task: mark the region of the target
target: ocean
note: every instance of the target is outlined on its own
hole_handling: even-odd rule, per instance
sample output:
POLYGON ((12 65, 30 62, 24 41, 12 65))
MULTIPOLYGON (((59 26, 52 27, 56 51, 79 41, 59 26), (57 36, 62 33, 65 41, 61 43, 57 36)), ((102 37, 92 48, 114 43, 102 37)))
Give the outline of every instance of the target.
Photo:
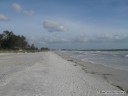
POLYGON ((67 54, 71 57, 79 59, 85 62, 88 62, 94 64, 99 64, 110 67, 117 69, 124 70, 128 71, 128 51, 60 51, 67 54))

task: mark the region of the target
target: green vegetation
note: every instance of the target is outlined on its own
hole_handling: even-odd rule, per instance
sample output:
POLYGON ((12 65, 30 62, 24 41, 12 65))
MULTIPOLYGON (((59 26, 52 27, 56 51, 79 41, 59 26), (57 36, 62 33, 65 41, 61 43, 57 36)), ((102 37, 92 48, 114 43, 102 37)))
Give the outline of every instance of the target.
POLYGON ((46 47, 43 47, 39 50, 42 51, 48 51, 50 50, 46 47))
POLYGON ((12 51, 18 52, 16 51, 20 52, 18 51, 22 52, 26 52, 24 51, 31 52, 38 52, 36 51, 50 50, 47 48, 41 48, 40 50, 36 47, 35 46, 34 44, 30 45, 26 40, 26 37, 22 35, 17 35, 15 34, 11 31, 10 31, 6 30, 8 31, 3 31, 2 35, 1 33, 0 36, 0 51, 9 52, 7 51, 11 51, 14 52, 12 51))

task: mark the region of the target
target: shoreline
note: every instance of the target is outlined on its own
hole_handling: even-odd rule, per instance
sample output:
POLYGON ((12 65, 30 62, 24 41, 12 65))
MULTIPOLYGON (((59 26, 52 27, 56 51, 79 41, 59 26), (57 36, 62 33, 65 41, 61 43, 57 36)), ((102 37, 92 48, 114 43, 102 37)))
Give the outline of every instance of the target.
POLYGON ((114 86, 121 90, 126 92, 128 95, 128 71, 117 69, 111 68, 113 67, 108 67, 103 65, 90 63, 88 62, 83 61, 79 59, 71 57, 67 54, 66 54, 59 52, 54 52, 57 54, 68 61, 75 63, 74 67, 75 66, 80 66, 83 68, 81 69, 85 71, 85 73, 91 74, 93 76, 98 76, 103 79, 107 81, 107 82, 113 86, 114 86))
POLYGON ((1 65, 0 74, 0 96, 127 96, 126 92, 125 92, 114 86, 113 86, 100 77, 100 76, 88 73, 85 73, 84 68, 86 67, 82 67, 77 64, 77 61, 76 63, 72 62, 69 61, 73 59, 71 59, 66 56, 68 59, 63 58, 57 54, 51 51, 47 52, 43 52, 39 53, 32 54, 34 53, 26 53, 21 55, 19 54, 12 55, 8 56, 4 56, 0 58, 0 67, 1 65))

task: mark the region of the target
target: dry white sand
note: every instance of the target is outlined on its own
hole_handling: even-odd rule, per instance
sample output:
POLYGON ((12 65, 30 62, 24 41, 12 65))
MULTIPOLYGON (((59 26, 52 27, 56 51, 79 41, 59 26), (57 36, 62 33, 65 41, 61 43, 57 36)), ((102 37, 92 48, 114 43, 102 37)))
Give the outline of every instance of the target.
POLYGON ((0 56, 9 55, 14 54, 12 53, 0 53, 0 56))
POLYGON ((2 74, 0 78, 0 96, 126 96, 126 94, 105 94, 97 93, 100 91, 104 91, 108 92, 109 91, 113 92, 116 91, 120 91, 119 89, 111 85, 103 79, 96 76, 93 77, 91 74, 86 74, 83 70, 82 71, 80 66, 76 66, 74 65, 75 63, 70 62, 51 52, 45 52, 41 53, 28 53, 20 55, 4 57, 2 58, 0 57, 1 60, 4 60, 0 61, 0 66, 1 70, 0 71, 2 74), (10 62, 7 62, 8 59, 8 61, 10 60, 12 65, 9 65, 10 62), (4 62, 6 62, 6 64, 7 65, 3 65, 4 62), (2 65, 4 69, 2 71, 2 65), (6 60, 7 61, 4 61, 5 58, 6 60), (5 70, 9 70, 9 72, 7 71, 5 70))

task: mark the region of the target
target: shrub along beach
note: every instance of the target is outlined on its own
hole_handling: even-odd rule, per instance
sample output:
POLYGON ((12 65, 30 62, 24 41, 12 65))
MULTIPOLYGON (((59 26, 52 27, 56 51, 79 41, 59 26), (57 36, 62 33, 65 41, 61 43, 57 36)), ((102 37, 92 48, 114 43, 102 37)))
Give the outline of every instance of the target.
POLYGON ((17 35, 15 34, 11 31, 3 31, 2 35, 1 33, 0 36, 0 52, 36 52, 45 50, 49 50, 50 49, 46 48, 43 47, 39 49, 37 46, 36 48, 34 44, 32 44, 30 45, 26 39, 26 37, 22 35, 17 35))

